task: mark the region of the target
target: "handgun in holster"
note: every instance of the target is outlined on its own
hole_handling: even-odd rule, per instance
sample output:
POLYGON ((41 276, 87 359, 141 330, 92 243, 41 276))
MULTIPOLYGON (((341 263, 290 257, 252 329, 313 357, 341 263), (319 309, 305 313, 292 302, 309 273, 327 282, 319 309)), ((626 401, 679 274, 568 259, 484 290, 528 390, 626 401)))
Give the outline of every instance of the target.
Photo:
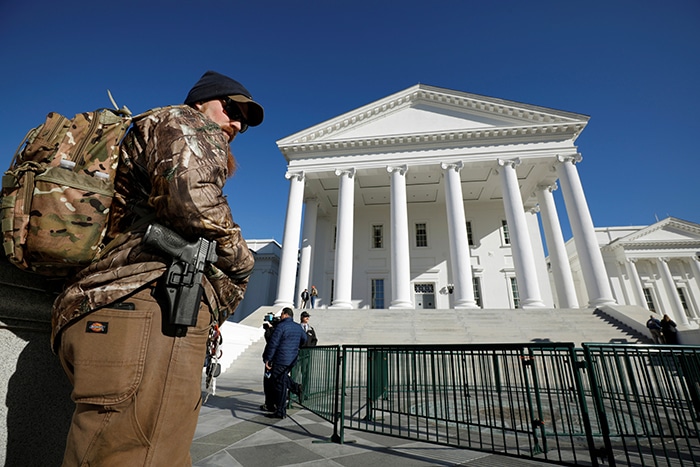
POLYGON ((143 238, 145 244, 158 249, 171 257, 171 262, 162 280, 162 284, 169 307, 169 320, 172 325, 189 327, 196 325, 203 291, 202 285, 202 278, 207 264, 216 262, 218 258, 216 252, 216 241, 211 241, 201 238, 193 243, 189 243, 173 231, 159 224, 155 223, 149 225, 143 238))

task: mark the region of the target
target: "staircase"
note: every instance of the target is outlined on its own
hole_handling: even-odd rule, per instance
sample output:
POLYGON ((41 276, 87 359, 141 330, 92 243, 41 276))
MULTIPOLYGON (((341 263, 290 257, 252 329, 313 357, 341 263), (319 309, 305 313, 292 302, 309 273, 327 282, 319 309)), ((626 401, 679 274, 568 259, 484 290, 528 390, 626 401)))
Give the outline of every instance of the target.
MULTIPOLYGON (((335 309, 314 309, 308 310, 311 315, 310 322, 319 336, 319 345, 366 344, 450 344, 497 343, 572 342, 579 347, 582 342, 647 344, 652 343, 649 335, 643 332, 643 327, 627 325, 603 311, 590 309, 562 309, 494 310, 474 309, 416 310, 360 309, 341 310, 335 309)), ((264 315, 269 312, 278 312, 280 307, 262 307, 241 321, 236 329, 222 329, 225 340, 249 339, 242 330, 246 328, 261 330, 264 315)), ((299 321, 300 310, 295 310, 295 321, 299 321)), ((262 331, 256 336, 262 337, 262 331)))

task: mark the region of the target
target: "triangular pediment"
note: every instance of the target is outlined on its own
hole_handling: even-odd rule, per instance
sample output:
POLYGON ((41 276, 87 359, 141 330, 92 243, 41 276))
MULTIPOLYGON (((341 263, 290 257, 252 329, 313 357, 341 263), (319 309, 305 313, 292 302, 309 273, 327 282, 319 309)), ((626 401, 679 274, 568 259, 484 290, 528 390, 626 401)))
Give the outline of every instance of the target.
POLYGON ((449 135, 451 139, 463 139, 523 137, 528 134, 565 133, 574 139, 585 126, 589 117, 583 115, 436 87, 419 84, 279 140, 277 144, 283 152, 289 148, 303 146, 310 149, 346 143, 369 145, 386 141, 392 144, 410 143, 424 138, 449 135))
POLYGON ((611 245, 617 244, 622 246, 627 249, 632 249, 636 247, 647 247, 655 245, 685 245, 690 246, 695 244, 700 246, 700 225, 698 224, 671 217, 669 217, 625 237, 615 240, 611 245))

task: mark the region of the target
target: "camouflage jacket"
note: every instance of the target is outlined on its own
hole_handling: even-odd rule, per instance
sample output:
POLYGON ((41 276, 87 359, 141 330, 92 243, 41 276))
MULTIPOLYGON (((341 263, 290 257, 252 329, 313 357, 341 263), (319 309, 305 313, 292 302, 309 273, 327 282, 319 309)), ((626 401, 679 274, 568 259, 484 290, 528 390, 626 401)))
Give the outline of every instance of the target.
POLYGON ((150 219, 167 226, 191 242, 201 237, 217 241, 218 261, 207 270, 203 283, 206 301, 217 320, 222 323, 234 310, 243 297, 255 261, 233 217, 222 190, 228 175, 227 162, 230 150, 226 133, 202 113, 188 106, 173 106, 158 111, 136 122, 123 141, 115 187, 116 194, 111 208, 107 247, 93 263, 82 271, 55 301, 52 316, 52 348, 56 347, 61 329, 83 315, 121 299, 140 288, 157 280, 166 270, 169 260, 144 247, 142 239, 150 219))

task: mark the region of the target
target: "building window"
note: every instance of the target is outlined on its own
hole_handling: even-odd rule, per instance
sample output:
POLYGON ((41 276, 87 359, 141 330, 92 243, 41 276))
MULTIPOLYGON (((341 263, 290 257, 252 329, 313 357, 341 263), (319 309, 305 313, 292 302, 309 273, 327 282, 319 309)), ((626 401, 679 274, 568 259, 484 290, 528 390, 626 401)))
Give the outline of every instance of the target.
POLYGON ((384 292, 384 279, 371 279, 371 309, 385 309, 384 292))
POLYGON ((686 297, 683 288, 678 287, 677 290, 678 295, 683 309, 686 315, 686 316, 690 316, 690 312, 686 297))
POLYGON ((466 227, 468 239, 468 245, 470 246, 474 246, 472 227, 471 221, 466 221, 466 227))
POLYGON ((651 312, 656 312, 656 310, 654 304, 652 293, 650 288, 644 288, 643 291, 647 307, 651 312))
POLYGON ((520 308, 520 301, 517 283, 517 279, 514 277, 509 277, 511 288, 513 300, 513 305, 515 309, 516 309, 520 308))
POLYGON ((509 232, 508 225, 506 220, 502 220, 502 229, 503 241, 504 245, 509 245, 511 244, 509 232))
POLYGON ((482 300, 481 295, 480 278, 478 277, 473 277, 473 285, 475 302, 479 308, 482 308, 482 300))
POLYGON ((427 227, 426 223, 415 223, 416 241, 416 247, 428 247, 427 236, 427 227))
POLYGON ((383 248, 383 225, 372 225, 372 248, 379 249, 383 248))

